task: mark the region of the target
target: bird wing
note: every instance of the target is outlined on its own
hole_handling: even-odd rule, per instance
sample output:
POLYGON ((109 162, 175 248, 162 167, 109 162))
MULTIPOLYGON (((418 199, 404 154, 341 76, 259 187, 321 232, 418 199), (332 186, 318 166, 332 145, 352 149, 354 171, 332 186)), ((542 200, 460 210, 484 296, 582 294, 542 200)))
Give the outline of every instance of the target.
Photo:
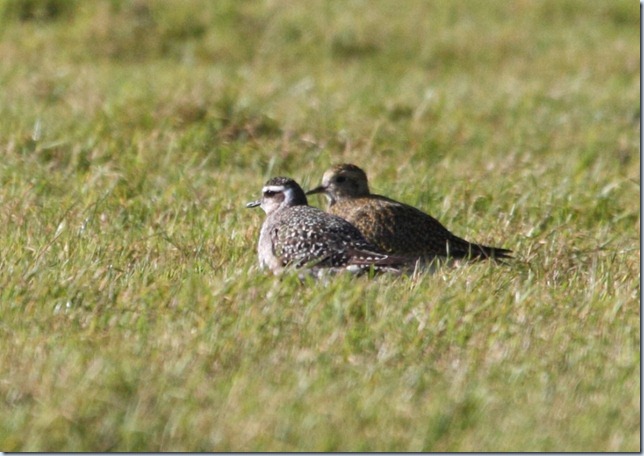
POLYGON ((314 265, 321 266, 338 266, 346 263, 348 257, 346 247, 351 244, 351 240, 356 237, 362 238, 358 230, 345 221, 308 206, 297 206, 285 212, 280 224, 271 233, 271 241, 274 247, 274 252, 281 260, 284 265, 291 265, 298 267, 314 265))
POLYGON ((447 229, 435 218, 412 206, 378 195, 371 195, 368 197, 358 198, 348 201, 344 204, 340 202, 334 206, 334 212, 345 218, 359 229, 367 239, 385 252, 395 252, 399 254, 452 256, 457 258, 470 257, 488 258, 487 257, 505 258, 509 257, 510 250, 474 244, 456 236, 447 229))
POLYGON ((427 251, 446 251, 445 242, 451 234, 438 220, 423 212, 411 206, 383 197, 373 197, 361 198, 353 203, 353 209, 347 220, 355 225, 365 236, 370 241, 386 252, 409 253, 418 253, 419 249, 427 251))

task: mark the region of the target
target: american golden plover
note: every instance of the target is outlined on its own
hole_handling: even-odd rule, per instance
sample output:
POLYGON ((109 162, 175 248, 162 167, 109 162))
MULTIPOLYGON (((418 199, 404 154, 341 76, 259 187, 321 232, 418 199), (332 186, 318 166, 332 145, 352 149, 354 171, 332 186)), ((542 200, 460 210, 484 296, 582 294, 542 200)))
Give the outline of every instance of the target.
POLYGON ((366 271, 373 267, 376 270, 395 270, 402 265, 401 258, 392 257, 380 252, 376 246, 366 241, 358 229, 345 220, 308 205, 306 195, 302 189, 294 180, 284 177, 275 177, 266 182, 262 190, 262 200, 250 202, 245 206, 250 208, 261 206, 267 215, 261 229, 258 245, 259 262, 262 268, 268 267, 274 274, 279 274, 287 267, 306 267, 316 270, 323 268, 345 269, 355 271, 366 271))
POLYGON ((334 166, 325 172, 320 186, 309 191, 305 194, 324 193, 329 202, 328 212, 343 218, 358 228, 367 240, 380 248, 383 252, 425 259, 431 259, 436 256, 442 257, 480 259, 489 258, 509 258, 511 251, 506 249, 486 246, 471 243, 454 235, 437 220, 429 215, 413 207, 382 196, 370 193, 366 173, 354 164, 341 164, 334 166))

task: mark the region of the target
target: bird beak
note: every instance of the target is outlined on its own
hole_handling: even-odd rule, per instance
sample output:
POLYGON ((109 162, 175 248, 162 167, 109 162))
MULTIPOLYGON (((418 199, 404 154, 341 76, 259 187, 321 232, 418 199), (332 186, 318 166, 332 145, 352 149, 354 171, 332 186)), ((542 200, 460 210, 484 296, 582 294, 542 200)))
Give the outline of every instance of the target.
POLYGON ((321 185, 319 186, 306 192, 306 195, 310 195, 320 193, 326 193, 326 187, 325 187, 321 185))
POLYGON ((246 204, 246 208, 253 208, 257 207, 261 205, 261 200, 256 200, 258 201, 253 201, 249 202, 246 204))

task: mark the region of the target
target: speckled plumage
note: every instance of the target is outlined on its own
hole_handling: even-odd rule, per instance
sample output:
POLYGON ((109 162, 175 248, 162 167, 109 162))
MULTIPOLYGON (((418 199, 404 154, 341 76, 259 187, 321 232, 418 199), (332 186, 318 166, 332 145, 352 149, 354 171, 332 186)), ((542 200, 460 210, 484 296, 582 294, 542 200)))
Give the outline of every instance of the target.
POLYGON ((511 250, 480 245, 471 243, 454 235, 437 220, 429 215, 413 207, 386 197, 370 193, 367 177, 363 170, 353 164, 341 164, 333 167, 324 174, 321 186, 307 192, 307 194, 324 193, 329 201, 328 213, 344 218, 358 228, 365 238, 385 252, 425 259, 436 257, 469 258, 473 259, 494 258, 509 258, 511 250))
POLYGON ((282 177, 271 178, 264 186, 262 200, 248 203, 248 207, 262 206, 267 215, 261 229, 258 245, 258 254, 261 267, 267 267, 277 274, 283 271, 286 267, 337 268, 354 268, 367 270, 372 267, 386 269, 400 264, 400 259, 391 258, 378 250, 376 246, 366 241, 358 229, 345 220, 308 205, 304 192, 294 180, 282 177))

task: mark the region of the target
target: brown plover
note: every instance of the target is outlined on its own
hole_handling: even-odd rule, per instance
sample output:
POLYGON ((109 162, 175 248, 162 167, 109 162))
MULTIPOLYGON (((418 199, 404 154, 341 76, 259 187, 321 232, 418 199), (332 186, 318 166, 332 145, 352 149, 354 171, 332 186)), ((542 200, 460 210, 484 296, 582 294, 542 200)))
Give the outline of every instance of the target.
POLYGON ((386 253, 408 256, 423 259, 431 259, 437 256, 458 259, 510 258, 511 251, 507 249, 474 244, 454 235, 433 217, 411 206, 386 197, 370 193, 366 173, 354 164, 340 164, 334 166, 325 172, 320 186, 309 191, 305 194, 324 193, 329 202, 328 212, 343 218, 358 228, 365 238, 386 253))

